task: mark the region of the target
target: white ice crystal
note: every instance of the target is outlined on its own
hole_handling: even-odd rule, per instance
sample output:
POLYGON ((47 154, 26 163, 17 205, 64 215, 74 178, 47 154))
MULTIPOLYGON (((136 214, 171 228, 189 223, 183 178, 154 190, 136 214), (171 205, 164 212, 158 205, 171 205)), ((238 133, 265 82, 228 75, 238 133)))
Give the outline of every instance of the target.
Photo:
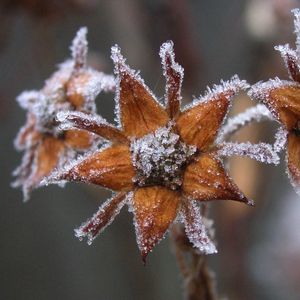
POLYGON ((228 156, 228 157, 236 155, 239 156, 246 156, 252 159, 254 159, 260 162, 269 164, 273 164, 277 165, 280 161, 278 154, 274 150, 272 145, 264 143, 252 144, 250 142, 244 143, 228 142, 220 145, 221 149, 218 151, 218 155, 223 156, 228 156))
POLYGON ((86 62, 88 50, 87 31, 88 31, 86 27, 81 27, 76 34, 75 38, 73 39, 72 44, 70 48, 73 60, 74 60, 75 64, 75 68, 81 68, 86 66, 86 62))
MULTIPOLYGON (((277 120, 278 118, 278 113, 274 110, 270 104, 271 103, 272 104, 275 100, 270 98, 270 92, 275 89, 279 88, 290 87, 299 87, 299 83, 290 81, 282 80, 276 77, 275 79, 271 79, 265 82, 259 82, 252 86, 250 90, 248 92, 248 96, 249 94, 250 98, 258 101, 262 101, 268 108, 272 114, 277 120)), ((276 103, 274 103, 274 106, 276 106, 276 103)))
POLYGON ((207 91, 204 95, 199 97, 192 102, 192 103, 185 106, 184 110, 186 110, 195 106, 199 104, 200 103, 204 103, 208 101, 213 101, 218 99, 220 95, 225 95, 229 100, 236 94, 240 91, 245 90, 246 90, 251 86, 244 80, 240 80, 238 76, 234 75, 230 80, 226 81, 221 80, 221 83, 218 85, 213 85, 213 88, 207 87, 207 91))
POLYGON ((286 145, 288 132, 285 128, 281 127, 277 130, 277 131, 275 135, 275 142, 273 146, 274 151, 278 153, 282 151, 286 145))
POLYGON ((206 254, 212 254, 217 253, 216 247, 211 240, 207 233, 207 230, 204 224, 203 219, 200 212, 200 209, 195 200, 190 200, 186 202, 181 211, 181 218, 185 226, 186 235, 195 248, 197 248, 201 253, 206 254))
POLYGON ((86 236, 88 245, 91 245, 95 238, 106 229, 106 227, 110 225, 118 214, 124 206, 129 200, 129 196, 125 196, 120 202, 114 203, 116 196, 117 195, 113 195, 113 196, 101 205, 96 213, 79 227, 78 229, 75 229, 75 236, 81 240, 86 236))
POLYGON ((104 124, 109 125, 109 124, 104 118, 99 115, 95 114, 87 114, 82 112, 76 111, 61 111, 56 114, 56 119, 59 124, 59 129, 64 130, 66 130, 84 127, 88 127, 91 125, 97 126, 98 125, 102 125, 104 124), (77 124, 77 123, 78 118, 81 122, 84 122, 81 124, 77 124))
POLYGON ((290 47, 287 43, 286 45, 282 45, 276 46, 274 48, 279 51, 284 61, 286 69, 287 69, 289 73, 289 77, 293 80, 295 80, 295 78, 294 76, 299 74, 299 62, 296 51, 290 48, 290 47))
POLYGON ((139 139, 133 139, 131 145, 132 160, 137 172, 135 180, 138 185, 144 185, 148 183, 154 184, 158 184, 162 183, 173 190, 182 185, 182 166, 187 163, 189 158, 196 152, 196 146, 189 146, 180 141, 180 136, 172 132, 172 122, 166 127, 160 128, 156 131, 145 136, 139 139))
POLYGON ((175 62, 175 56, 173 47, 174 45, 172 41, 168 41, 163 44, 160 48, 159 56, 160 55, 163 68, 163 73, 167 81, 165 89, 165 99, 166 105, 169 101, 168 99, 169 95, 173 96, 173 92, 177 93, 176 94, 176 98, 181 102, 182 97, 181 96, 181 89, 183 81, 184 74, 184 70, 182 66, 175 62), (174 82, 175 78, 179 82, 174 82), (176 90, 173 91, 174 87, 176 90))
POLYGON ((21 107, 26 110, 30 109, 34 104, 38 102, 40 97, 41 97, 40 92, 35 90, 31 90, 33 91, 24 91, 19 95, 18 95, 16 99, 20 106, 21 107))
POLYGON ((296 51, 298 59, 298 63, 300 63, 299 61, 300 55, 300 10, 298 9, 297 9, 292 10, 292 11, 294 15, 294 23, 295 31, 294 31, 296 35, 296 51))

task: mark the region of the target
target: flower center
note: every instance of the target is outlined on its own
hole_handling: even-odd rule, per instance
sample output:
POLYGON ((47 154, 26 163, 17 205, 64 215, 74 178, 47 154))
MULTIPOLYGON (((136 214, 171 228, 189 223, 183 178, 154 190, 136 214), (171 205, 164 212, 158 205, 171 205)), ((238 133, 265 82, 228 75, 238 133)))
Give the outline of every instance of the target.
POLYGON ((134 167, 136 168, 137 174, 133 181, 140 186, 151 185, 163 185, 174 190, 178 189, 182 183, 182 174, 184 167, 189 161, 191 157, 196 151, 196 147, 187 145, 180 141, 180 136, 173 132, 173 122, 164 127, 158 129, 158 130, 139 139, 134 139, 131 143, 131 154, 134 167))

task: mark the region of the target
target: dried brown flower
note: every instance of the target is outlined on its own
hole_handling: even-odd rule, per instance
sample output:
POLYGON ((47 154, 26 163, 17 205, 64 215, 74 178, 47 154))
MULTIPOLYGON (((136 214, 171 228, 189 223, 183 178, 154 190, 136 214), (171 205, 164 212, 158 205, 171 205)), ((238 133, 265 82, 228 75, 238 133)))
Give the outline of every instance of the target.
POLYGON ((91 219, 87 220, 75 233, 80 238, 87 237, 89 243, 110 224, 123 206, 127 203, 134 215, 138 245, 144 260, 149 252, 163 237, 171 224, 177 220, 184 223, 187 235, 192 244, 203 253, 214 253, 216 250, 202 222, 198 203, 214 200, 234 200, 252 205, 252 201, 246 198, 227 174, 219 157, 220 145, 216 146, 214 142, 220 127, 227 113, 232 97, 240 90, 249 87, 246 83, 235 77, 230 81, 208 90, 207 94, 181 111, 181 91, 183 76, 183 68, 174 61, 173 42, 167 42, 161 46, 160 54, 166 80, 165 107, 158 101, 139 75, 127 65, 117 46, 112 48, 112 57, 117 78, 116 95, 116 108, 119 127, 110 124, 98 115, 92 116, 79 112, 58 113, 57 120, 64 129, 74 128, 86 130, 112 142, 100 150, 89 153, 58 172, 52 174, 45 183, 57 183, 63 181, 77 181, 96 184, 115 191, 115 195, 103 204, 91 219))
POLYGON ((27 200, 31 191, 38 186, 42 179, 50 174, 54 168, 63 166, 68 160, 75 157, 77 152, 90 148, 97 140, 93 134, 75 129, 62 132, 57 128, 55 117, 58 112, 64 110, 79 111, 87 113, 95 113, 95 98, 101 90, 105 90, 114 89, 114 80, 113 76, 108 76, 87 67, 86 62, 87 51, 86 28, 82 28, 78 32, 74 40, 71 48, 72 54, 72 60, 66 62, 59 66, 59 70, 52 75, 46 82, 44 87, 39 91, 27 91, 22 93, 17 99, 22 108, 27 109, 27 122, 20 131, 15 142, 16 148, 24 152, 23 160, 20 167, 13 173, 17 178, 13 186, 22 186, 25 200, 27 200))
POLYGON ((300 192, 299 188, 300 184, 300 10, 293 10, 295 17, 295 32, 297 36, 296 45, 296 50, 291 49, 288 45, 275 47, 276 50, 280 51, 282 57, 284 61, 291 80, 281 80, 278 78, 272 79, 266 82, 260 82, 253 86, 248 94, 253 98, 262 101, 269 109, 272 114, 285 128, 287 136, 287 160, 288 172, 292 183, 298 193, 300 192))

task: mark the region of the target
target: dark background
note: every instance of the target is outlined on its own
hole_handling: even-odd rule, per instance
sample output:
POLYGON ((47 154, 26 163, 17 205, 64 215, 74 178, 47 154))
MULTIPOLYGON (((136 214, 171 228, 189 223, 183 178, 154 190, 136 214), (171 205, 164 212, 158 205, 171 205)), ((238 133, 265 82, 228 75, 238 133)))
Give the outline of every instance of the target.
MULTIPOLYGON (((186 103, 203 92, 206 86, 229 78, 236 73, 251 83, 276 76, 287 78, 279 54, 272 49, 274 45, 294 42, 291 8, 300 6, 299 0, 265 0, 175 1, 167 0, 143 1, 133 0, 81 1, 77 0, 61 1, 0 0, 0 194, 0 234, 1 238, 0 257, 0 299, 15 300, 52 299, 132 299, 182 299, 180 277, 168 238, 162 241, 149 256, 147 266, 143 266, 136 244, 131 214, 124 209, 111 226, 90 247, 74 238, 73 229, 95 212, 100 203, 109 196, 109 191, 77 184, 69 184, 66 188, 48 187, 35 191, 27 204, 22 203, 21 191, 10 188, 12 170, 20 163, 21 155, 14 150, 13 140, 25 120, 25 112, 16 104, 15 97, 24 90, 40 89, 58 64, 69 56, 69 46, 79 26, 89 27, 90 63, 100 70, 111 74, 110 47, 116 43, 120 45, 131 66, 142 71, 142 76, 158 97, 162 97, 164 93, 164 83, 158 53, 161 43, 171 38, 175 43, 176 59, 185 67, 184 98, 186 103)), ((300 273, 300 200, 289 183, 285 171, 284 154, 280 167, 263 166, 256 162, 245 159, 232 159, 231 173, 245 193, 256 200, 257 205, 254 209, 233 202, 212 204, 212 215, 215 221, 219 254, 210 257, 210 264, 216 273, 220 294, 233 300, 248 299, 299 299, 300 273)), ((239 140, 271 141, 276 124, 266 123, 243 130, 239 140)), ((113 95, 100 95, 97 100, 98 111, 107 118, 113 120, 113 95)), ((243 94, 235 102, 234 113, 254 104, 243 94)))

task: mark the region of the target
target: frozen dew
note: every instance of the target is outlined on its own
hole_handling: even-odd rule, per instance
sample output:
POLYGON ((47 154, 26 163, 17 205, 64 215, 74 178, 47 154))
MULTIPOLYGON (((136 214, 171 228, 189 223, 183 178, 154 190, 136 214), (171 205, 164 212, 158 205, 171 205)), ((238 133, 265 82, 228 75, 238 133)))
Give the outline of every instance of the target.
POLYGON ((220 156, 235 156, 233 155, 242 156, 246 156, 250 158, 258 161, 264 163, 277 165, 280 161, 278 154, 273 149, 272 145, 264 143, 252 144, 250 142, 244 143, 228 142, 220 145, 220 150, 217 151, 220 156))
POLYGON ((285 64, 285 66, 289 73, 290 78, 293 80, 298 81, 299 79, 299 63, 296 51, 290 48, 288 44, 284 45, 277 46, 276 45, 275 50, 278 50, 280 52, 285 64))
POLYGON ((182 66, 175 62, 175 56, 173 46, 174 48, 174 43, 171 41, 167 41, 161 45, 159 54, 161 58, 164 74, 167 78, 168 74, 166 73, 169 66, 168 63, 167 59, 169 58, 170 60, 170 67, 179 74, 181 79, 181 84, 183 79, 184 74, 184 70, 182 66))
POLYGON ((268 108, 272 114, 277 120, 278 118, 278 114, 274 108, 272 107, 276 107, 276 100, 271 98, 270 96, 270 92, 275 89, 287 87, 299 87, 299 84, 296 82, 282 80, 276 77, 275 79, 270 79, 269 81, 263 82, 259 82, 252 86, 248 93, 249 97, 254 100, 261 101, 266 104, 268 108))
MULTIPOLYGON (((200 209, 195 200, 187 200, 182 209, 181 214, 181 218, 185 226, 185 231, 188 238, 195 248, 197 248, 201 253, 206 254, 213 254, 218 252, 214 244, 211 240, 208 234, 208 231, 204 224, 204 220, 201 215, 200 209)), ((212 223, 207 220, 206 221, 211 228, 212 223)), ((212 229, 209 230, 212 231, 212 229)))
POLYGON ((160 128, 156 131, 145 136, 139 139, 133 139, 131 143, 131 152, 133 164, 137 171, 137 174, 135 180, 137 184, 141 186, 151 184, 162 184, 174 190, 181 186, 182 182, 182 167, 187 164, 192 155, 196 152, 196 146, 189 146, 180 141, 180 137, 172 131, 173 124, 171 122, 168 126, 160 128))
POLYGON ((199 104, 200 103, 204 103, 208 101, 213 101, 219 99, 220 95, 222 95, 230 99, 240 91, 245 90, 246 90, 251 86, 244 80, 240 80, 238 76, 234 75, 230 80, 226 81, 221 80, 221 83, 218 85, 213 85, 213 88, 207 87, 207 91, 204 95, 199 97, 192 102, 192 104, 186 105, 185 110, 195 106, 199 104))
POLYGON ((88 49, 87 32, 88 31, 86 27, 81 27, 76 34, 75 38, 73 39, 72 44, 70 48, 72 56, 74 63, 75 69, 79 69, 85 67, 88 49))
POLYGON ((18 95, 16 99, 20 106, 21 107, 26 110, 30 109, 35 103, 39 102, 41 95, 39 91, 31 90, 33 91, 25 91, 18 95))
POLYGON ((292 10, 292 11, 294 15, 294 25, 295 29, 294 31, 296 35, 296 50, 298 59, 298 63, 299 63, 300 53, 300 10, 298 9, 297 9, 292 10))
POLYGON ((75 236, 81 240, 86 237, 88 245, 91 245, 93 241, 98 235, 104 231, 106 227, 110 225, 118 214, 119 214, 121 210, 128 201, 128 197, 123 194, 115 195, 104 203, 104 204, 100 206, 97 212, 89 219, 85 222, 77 229, 75 229, 75 236))
POLYGON ((275 142, 273 146, 274 151, 278 153, 282 151, 284 148, 287 142, 287 138, 288 132, 285 128, 281 127, 277 130, 277 131, 275 135, 275 142))

